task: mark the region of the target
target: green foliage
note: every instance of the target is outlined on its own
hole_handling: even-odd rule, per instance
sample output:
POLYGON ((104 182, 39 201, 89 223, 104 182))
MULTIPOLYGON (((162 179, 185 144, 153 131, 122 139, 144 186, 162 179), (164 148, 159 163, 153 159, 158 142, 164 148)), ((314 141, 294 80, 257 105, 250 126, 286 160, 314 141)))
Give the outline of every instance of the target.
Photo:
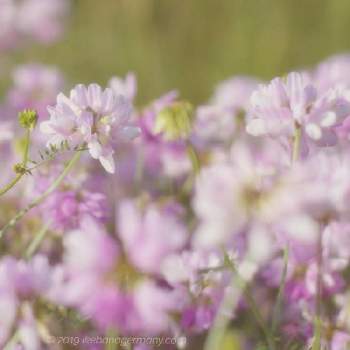
POLYGON ((220 81, 232 75, 243 74, 256 75, 264 79, 283 74, 290 70, 315 64, 329 55, 350 50, 350 42, 348 37, 350 14, 350 2, 346 0, 325 0, 321 3, 317 0, 298 1, 288 0, 147 0, 103 0, 103 4, 94 0, 74 0, 72 8, 72 14, 63 40, 49 47, 38 45, 16 53, 10 62, 38 62, 58 65, 64 72, 71 84, 96 82, 104 85, 112 75, 124 75, 128 70, 136 71, 140 84, 138 98, 139 103, 143 104, 167 90, 178 88, 181 93, 195 103, 203 101, 211 95, 214 86, 220 81))
POLYGON ((39 153, 40 160, 29 160, 28 162, 32 164, 33 166, 29 168, 26 169, 28 173, 31 173, 31 171, 37 168, 43 164, 49 162, 53 160, 58 156, 66 152, 76 152, 88 150, 87 149, 85 144, 72 147, 70 146, 68 141, 64 139, 59 145, 55 145, 51 144, 45 149, 43 151, 39 150, 38 155, 39 153))

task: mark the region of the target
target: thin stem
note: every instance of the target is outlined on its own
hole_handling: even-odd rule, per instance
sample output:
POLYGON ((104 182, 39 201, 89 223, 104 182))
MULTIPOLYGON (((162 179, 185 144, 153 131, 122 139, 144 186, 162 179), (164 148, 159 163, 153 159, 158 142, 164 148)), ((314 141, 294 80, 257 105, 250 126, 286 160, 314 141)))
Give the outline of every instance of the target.
POLYGON ((318 239, 317 260, 317 273, 316 300, 316 304, 315 331, 317 330, 319 334, 318 335, 321 341, 322 337, 322 329, 321 325, 322 315, 322 305, 323 283, 322 279, 323 263, 323 234, 322 236, 323 231, 320 231, 318 239))
POLYGON ((10 350, 14 349, 16 344, 17 344, 20 335, 18 329, 13 335, 9 341, 6 344, 3 349, 4 350, 10 350))
POLYGON ((273 334, 271 333, 266 325, 264 320, 259 310, 259 308, 254 299, 251 293, 250 288, 248 284, 240 275, 236 267, 229 257, 226 254, 225 259, 227 265, 231 270, 234 274, 236 276, 237 282, 241 289, 248 305, 254 316, 265 337, 269 350, 275 350, 275 343, 273 334))
POLYGON ((272 328, 272 334, 276 334, 275 333, 280 317, 281 309, 283 300, 287 274, 288 267, 289 249, 287 245, 284 249, 283 260, 283 269, 281 277, 281 280, 279 288, 275 305, 273 313, 272 328))
MULTIPOLYGON (((25 169, 28 161, 29 150, 30 144, 30 130, 27 130, 26 133, 25 140, 24 149, 21 166, 23 166, 23 169, 25 169)), ((4 195, 6 193, 12 189, 21 179, 25 174, 24 170, 23 172, 20 173, 6 185, 2 188, 0 190, 0 196, 4 195)))
POLYGON ((24 168, 25 168, 28 161, 29 154, 30 140, 30 130, 29 128, 26 132, 26 139, 24 147, 23 160, 22 164, 24 168))
POLYGON ((194 147, 190 141, 187 141, 186 144, 186 148, 188 156, 191 162, 194 174, 196 175, 199 173, 200 169, 200 161, 197 153, 194 147))
MULTIPOLYGON (((232 278, 230 283, 232 287, 236 287, 238 285, 244 296, 252 312, 266 339, 269 350, 275 350, 275 344, 273 334, 269 330, 265 323, 257 305, 255 302, 250 290, 248 283, 240 275, 234 264, 225 252, 225 266, 232 271, 232 278)), ((221 342, 224 336, 230 318, 226 313, 225 315, 226 310, 233 310, 239 301, 239 295, 234 299, 228 292, 224 298, 223 302, 221 304, 214 322, 214 325, 210 331, 204 346, 204 350, 219 350, 221 347, 221 342)))
POLYGON ((298 161, 300 155, 301 137, 302 130, 301 129, 301 125, 297 122, 295 122, 295 128, 293 140, 293 146, 292 161, 294 164, 297 160, 298 161))
POLYGON ((0 196, 4 195, 6 193, 14 187, 20 180, 23 176, 25 174, 18 174, 17 176, 1 189, 0 190, 0 196))
POLYGON ((206 340, 204 346, 204 350, 220 350, 221 346, 226 330, 228 324, 230 320, 230 316, 227 314, 227 310, 234 310, 238 304, 240 295, 238 294, 233 296, 230 292, 230 287, 235 288, 236 284, 236 277, 232 273, 231 278, 230 285, 227 289, 222 302, 218 310, 215 318, 214 323, 209 332, 206 340))
MULTIPOLYGON (((65 150, 59 153, 53 154, 48 158, 41 161, 37 163, 32 162, 34 161, 28 161, 35 164, 34 166, 25 168, 29 172, 30 172, 45 164, 50 162, 54 160, 57 155, 61 155, 64 153, 68 152, 72 152, 71 148, 67 150, 65 150)), ((82 147, 84 148, 79 148, 72 150, 76 152, 89 150, 86 148, 82 147)))
POLYGON ((180 192, 180 197, 184 196, 188 193, 192 191, 195 178, 198 174, 200 171, 201 164, 200 163, 199 157, 194 147, 191 142, 188 140, 186 142, 186 147, 187 155, 190 161, 191 161, 192 167, 193 172, 189 174, 189 175, 184 183, 180 192))
POLYGON ((198 273, 201 274, 205 274, 211 272, 217 272, 227 269, 227 266, 225 265, 219 265, 219 266, 204 268, 198 270, 198 273))
POLYGON ((57 178, 49 187, 46 191, 33 201, 26 207, 17 213, 0 231, 0 239, 8 229, 16 225, 17 222, 27 213, 33 208, 37 206, 43 202, 49 195, 55 191, 62 182, 67 175, 78 161, 82 152, 80 151, 76 153, 68 163, 61 174, 57 178))
POLYGON ((37 250, 44 239, 46 235, 49 230, 50 223, 47 223, 41 228, 35 236, 34 238, 29 245, 25 253, 25 257, 26 259, 30 259, 37 250))
POLYGON ((119 349, 118 336, 118 332, 114 329, 108 329, 106 333, 107 340, 108 340, 105 346, 105 350, 117 350, 119 349))
POLYGON ((311 350, 321 350, 322 329, 322 327, 321 320, 317 318, 314 321, 314 331, 313 342, 311 350))
POLYGON ((319 234, 318 240, 317 255, 317 265, 318 271, 317 269, 316 294, 315 310, 314 327, 314 338, 311 350, 321 350, 322 336, 322 295, 323 283, 322 279, 323 261, 323 234, 322 236, 323 231, 321 230, 319 234))

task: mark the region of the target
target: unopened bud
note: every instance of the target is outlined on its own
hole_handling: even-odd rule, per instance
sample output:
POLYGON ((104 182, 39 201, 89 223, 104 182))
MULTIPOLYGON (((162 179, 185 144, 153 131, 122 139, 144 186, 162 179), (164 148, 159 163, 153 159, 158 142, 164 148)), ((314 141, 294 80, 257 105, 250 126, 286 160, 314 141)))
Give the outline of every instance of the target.
POLYGON ((35 126, 38 118, 37 112, 34 110, 24 110, 20 112, 18 116, 20 125, 23 127, 23 128, 32 130, 35 126))
POLYGON ((181 138, 186 139, 190 134, 192 129, 193 115, 193 109, 192 105, 188 102, 184 101, 185 102, 177 102, 166 108, 161 111, 157 116, 154 131, 157 133, 163 133, 166 140, 175 140, 181 138))

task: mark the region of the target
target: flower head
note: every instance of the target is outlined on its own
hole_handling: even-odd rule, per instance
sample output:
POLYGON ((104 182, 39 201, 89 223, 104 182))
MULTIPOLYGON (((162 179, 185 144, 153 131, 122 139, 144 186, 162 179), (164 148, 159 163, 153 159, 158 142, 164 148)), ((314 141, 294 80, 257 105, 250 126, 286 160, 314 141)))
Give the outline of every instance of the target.
POLYGON ((298 73, 290 73, 285 79, 281 78, 275 78, 267 85, 261 85, 258 90, 252 94, 251 101, 250 120, 247 125, 247 132, 255 136, 264 135, 269 135, 275 137, 286 137, 290 138, 293 134, 296 125, 302 129, 302 143, 306 150, 309 142, 318 146, 334 146, 337 142, 337 138, 335 128, 339 126, 350 113, 350 105, 342 95, 342 91, 338 90, 331 90, 324 94, 319 96, 316 88, 306 74, 298 73))
POLYGON ((58 95, 56 105, 49 108, 50 119, 40 124, 42 132, 51 136, 47 144, 59 145, 66 140, 73 146, 86 144, 92 157, 99 160, 107 172, 114 173, 115 167, 113 156, 115 143, 121 139, 131 140, 139 134, 139 128, 129 124, 129 120, 132 110, 132 106, 127 98, 121 95, 116 95, 112 89, 108 88, 104 90, 98 84, 91 84, 87 87, 78 84, 70 93, 69 98, 62 93, 58 95))
POLYGON ((186 102, 174 102, 171 106, 167 107, 160 111, 156 119, 154 133, 163 133, 166 140, 175 140, 181 138, 187 138, 192 130, 193 109, 190 103, 186 102))
POLYGON ((58 39, 62 34, 64 27, 64 19, 67 15, 69 11, 69 0, 23 0, 19 1, 11 0, 0 0, 0 49, 11 49, 22 44, 28 39, 37 41, 43 43, 49 43, 58 39))
POLYGON ((35 127, 37 120, 38 117, 36 111, 32 110, 25 110, 19 113, 19 121, 22 127, 26 129, 32 129, 35 127))
POLYGON ((36 64, 24 64, 16 67, 12 74, 13 84, 8 92, 6 102, 9 107, 17 111, 28 108, 36 110, 40 119, 43 120, 47 118, 47 106, 54 103, 57 95, 62 89, 64 84, 64 78, 58 68, 51 66, 36 64))

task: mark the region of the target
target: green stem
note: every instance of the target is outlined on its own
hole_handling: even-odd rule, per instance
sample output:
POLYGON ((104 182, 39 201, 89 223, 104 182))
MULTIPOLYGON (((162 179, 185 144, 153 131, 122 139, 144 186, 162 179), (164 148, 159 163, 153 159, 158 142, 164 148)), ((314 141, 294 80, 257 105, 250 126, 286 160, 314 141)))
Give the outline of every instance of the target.
POLYGON ((19 336, 20 336, 18 329, 13 335, 10 340, 6 343, 3 349, 4 350, 11 350, 15 348, 15 346, 19 340, 19 336))
POLYGON ((30 142, 30 130, 29 128, 26 132, 26 141, 24 147, 23 160, 22 164, 24 168, 25 168, 28 161, 29 152, 30 142))
MULTIPOLYGON (((244 296, 254 316, 266 339, 269 350, 275 350, 275 344, 273 334, 269 330, 265 323, 257 305, 254 300, 247 282, 240 275, 234 264, 225 252, 225 266, 229 268, 233 272, 231 282, 232 287, 236 287, 238 285, 244 296)), ((205 343, 204 350, 220 350, 223 337, 230 319, 228 315, 225 315, 226 310, 233 310, 239 301, 238 297, 234 299, 228 292, 221 304, 212 328, 210 331, 205 343)))
POLYGON ((248 284, 240 275, 236 267, 226 253, 225 257, 225 261, 227 265, 231 270, 236 277, 237 283, 240 287, 242 291, 247 303, 264 335, 268 346, 269 350, 275 350, 275 343, 273 334, 269 330, 265 323, 265 322, 259 310, 259 308, 254 299, 251 293, 250 288, 248 284))
MULTIPOLYGON (((24 150, 21 164, 23 168, 24 169, 25 169, 28 161, 29 150, 30 144, 30 130, 27 130, 26 132, 24 150)), ((25 172, 20 172, 22 173, 17 174, 15 178, 2 188, 0 190, 0 196, 4 195, 6 193, 12 189, 21 179, 25 174, 25 172)))
POLYGON ((14 187, 20 180, 23 176, 25 174, 18 174, 17 176, 6 185, 2 188, 0 190, 0 196, 4 195, 6 193, 14 187))
POLYGON ((316 303, 317 301, 316 310, 316 314, 317 318, 321 319, 322 305, 322 279, 323 259, 323 254, 322 249, 323 251, 322 242, 322 232, 320 232, 318 239, 317 260, 318 269, 317 274, 317 298, 316 303))
POLYGON ((200 169, 200 161, 197 153, 194 147, 190 141, 187 141, 186 146, 188 156, 191 162, 194 174, 196 175, 199 173, 200 169))
POLYGON ((45 237, 49 229, 50 223, 47 223, 41 228, 29 245, 25 253, 25 257, 26 259, 30 259, 37 250, 41 243, 45 237))
POLYGON ((181 197, 185 196, 192 190, 195 178, 198 174, 200 170, 201 164, 200 166, 200 161, 197 153, 194 147, 191 142, 188 139, 186 142, 186 147, 187 155, 191 162, 193 172, 189 174, 189 175, 183 185, 181 191, 179 195, 181 197))
MULTIPOLYGON (((227 310, 234 310, 239 302, 239 295, 232 296, 229 292, 230 288, 228 287, 227 291, 224 296, 223 300, 218 310, 215 318, 214 323, 209 332, 204 345, 204 350, 220 350, 221 348, 223 339, 225 335, 226 329, 230 320, 230 316, 226 314, 227 310)), ((230 287, 235 288, 236 286, 236 279, 234 275, 231 275, 230 287)))
POLYGON ((294 164, 297 160, 298 161, 300 154, 301 138, 301 134, 302 130, 301 129, 301 125, 297 122, 295 122, 295 128, 293 140, 293 146, 292 161, 294 164))
MULTIPOLYGON (((67 150, 61 151, 60 153, 56 153, 49 156, 49 158, 43 160, 37 163, 34 163, 35 165, 31 167, 27 167, 26 169, 29 173, 34 170, 45 164, 46 164, 54 160, 57 155, 61 155, 67 152, 72 152, 71 148, 67 150)), ((78 152, 79 151, 85 151, 89 149, 87 148, 83 148, 85 147, 81 148, 74 149, 74 151, 78 152)))
POLYGON ((117 350, 119 349, 119 345, 117 341, 118 337, 118 332, 114 329, 110 329, 106 331, 107 342, 105 345, 105 350, 117 350))
POLYGON ((281 277, 281 280, 279 288, 275 305, 273 313, 272 328, 272 334, 275 334, 280 317, 281 309, 283 300, 287 274, 288 266, 289 250, 287 245, 284 250, 283 259, 283 269, 281 277))
POLYGON ((82 152, 80 151, 76 153, 68 163, 61 174, 57 178, 50 186, 46 191, 33 201, 26 207, 17 213, 0 231, 0 239, 8 229, 16 225, 17 222, 27 213, 33 208, 37 206, 43 202, 49 195, 55 191, 62 182, 67 175, 78 161, 82 152))
POLYGON ((315 341, 316 345, 312 345, 317 349, 321 349, 320 345, 317 344, 322 342, 322 305, 323 283, 322 275, 323 267, 323 234, 322 236, 323 231, 320 231, 318 239, 317 260, 318 272, 317 270, 316 301, 316 310, 314 330, 315 337, 315 341))
POLYGON ((315 317, 314 324, 314 331, 313 342, 311 350, 321 350, 322 336, 322 324, 320 319, 316 318, 315 317))

